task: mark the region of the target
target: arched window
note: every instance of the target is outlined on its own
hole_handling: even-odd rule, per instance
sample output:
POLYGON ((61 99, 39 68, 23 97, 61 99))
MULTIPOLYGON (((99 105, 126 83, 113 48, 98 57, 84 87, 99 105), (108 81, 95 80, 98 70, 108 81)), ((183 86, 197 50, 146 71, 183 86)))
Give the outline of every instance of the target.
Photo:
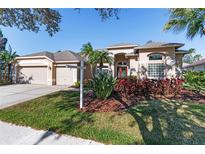
POLYGON ((155 53, 157 54, 152 54, 148 55, 150 61, 151 60, 162 60, 163 59, 163 55, 161 54, 155 53))

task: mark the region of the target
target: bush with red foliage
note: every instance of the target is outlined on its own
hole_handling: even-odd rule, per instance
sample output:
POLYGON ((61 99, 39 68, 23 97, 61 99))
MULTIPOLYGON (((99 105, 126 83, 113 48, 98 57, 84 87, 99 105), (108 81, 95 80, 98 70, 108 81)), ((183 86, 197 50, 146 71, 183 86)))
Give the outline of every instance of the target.
POLYGON ((115 87, 115 91, 119 92, 122 97, 129 98, 133 96, 141 96, 150 97, 150 95, 174 95, 179 94, 182 88, 182 83, 183 85, 184 80, 178 78, 174 78, 168 79, 168 78, 160 80, 149 79, 139 80, 141 79, 131 78, 127 78, 123 79, 119 79, 115 87))

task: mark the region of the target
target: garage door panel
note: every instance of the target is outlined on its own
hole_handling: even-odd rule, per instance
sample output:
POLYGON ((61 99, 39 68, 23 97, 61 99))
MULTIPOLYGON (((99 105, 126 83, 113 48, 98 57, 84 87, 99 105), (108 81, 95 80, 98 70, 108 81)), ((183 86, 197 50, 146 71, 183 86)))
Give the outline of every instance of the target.
POLYGON ((56 70, 56 84, 59 85, 73 85, 74 81, 73 80, 73 74, 74 76, 73 72, 74 73, 73 69, 69 68, 61 67, 57 67, 56 70))
POLYGON ((22 67, 19 71, 19 82, 22 83, 38 84, 47 84, 47 67, 22 67))

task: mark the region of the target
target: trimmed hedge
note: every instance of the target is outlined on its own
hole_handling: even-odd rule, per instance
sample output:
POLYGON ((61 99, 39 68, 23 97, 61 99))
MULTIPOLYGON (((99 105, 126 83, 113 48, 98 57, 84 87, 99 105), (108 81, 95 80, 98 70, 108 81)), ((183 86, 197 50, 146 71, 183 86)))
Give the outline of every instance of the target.
POLYGON ((151 94, 156 95, 167 95, 172 94, 176 95, 177 94, 181 91, 184 80, 177 78, 175 78, 159 80, 148 79, 142 80, 134 78, 128 78, 124 79, 119 79, 115 87, 115 91, 119 92, 122 97, 128 98, 132 96, 142 96, 149 97, 151 94))

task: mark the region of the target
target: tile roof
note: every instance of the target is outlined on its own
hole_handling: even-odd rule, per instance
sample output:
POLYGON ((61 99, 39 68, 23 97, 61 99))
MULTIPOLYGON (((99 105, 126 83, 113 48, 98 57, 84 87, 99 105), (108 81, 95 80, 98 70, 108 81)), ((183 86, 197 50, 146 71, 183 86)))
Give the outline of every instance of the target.
POLYGON ((130 46, 134 47, 135 46, 139 46, 137 44, 131 43, 120 43, 118 44, 114 44, 107 47, 108 48, 115 48, 125 46, 129 47, 130 46))
POLYGON ((138 49, 151 48, 168 47, 172 47, 172 46, 176 48, 176 49, 185 45, 182 43, 172 43, 162 42, 158 42, 148 41, 147 43, 141 46, 137 44, 131 43, 122 43, 111 45, 108 47, 107 46, 108 50, 110 48, 127 47, 135 47, 135 49, 138 49))
POLYGON ((166 47, 171 47, 172 46, 178 48, 184 46, 184 44, 182 43, 172 43, 162 42, 158 42, 148 41, 145 45, 137 47, 136 48, 136 49, 151 48, 166 47))
POLYGON ((80 55, 76 53, 72 52, 74 51, 65 50, 67 51, 63 51, 57 52, 53 54, 54 56, 54 60, 57 61, 80 61, 81 59, 80 55))
POLYGON ((81 59, 80 55, 72 51, 68 50, 64 51, 60 51, 56 52, 55 53, 46 51, 35 53, 22 56, 22 57, 26 57, 45 56, 49 58, 54 61, 80 61, 81 59))
POLYGON ((204 58, 200 60, 188 65, 184 66, 184 68, 188 68, 193 66, 202 65, 200 64, 205 64, 205 58, 204 58))
POLYGON ((46 56, 51 59, 53 60, 54 58, 53 53, 46 51, 42 51, 44 52, 39 52, 26 55, 22 56, 25 57, 39 56, 46 56))

